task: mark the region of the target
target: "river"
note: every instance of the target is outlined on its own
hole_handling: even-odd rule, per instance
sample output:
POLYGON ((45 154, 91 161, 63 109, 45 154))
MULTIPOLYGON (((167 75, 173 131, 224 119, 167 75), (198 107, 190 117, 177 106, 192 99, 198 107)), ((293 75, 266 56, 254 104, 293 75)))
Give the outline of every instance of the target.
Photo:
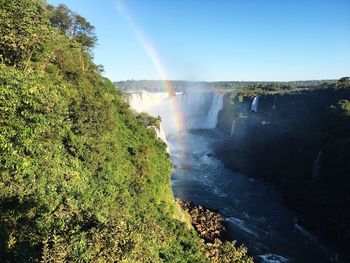
POLYGON ((181 108, 186 111, 183 115, 185 123, 191 124, 181 131, 176 130, 170 117, 171 111, 165 93, 157 94, 141 93, 143 94, 132 94, 130 101, 133 108, 139 111, 145 111, 155 116, 161 115, 171 158, 174 164, 172 180, 173 193, 176 198, 188 200, 219 212, 225 219, 227 227, 227 238, 231 240, 237 240, 239 244, 243 244, 248 247, 248 253, 253 256, 256 262, 282 263, 286 262, 315 263, 341 262, 336 254, 331 251, 323 242, 296 223, 297 215, 285 207, 281 202, 280 197, 271 186, 263 182, 226 169, 220 161, 216 159, 212 151, 213 145, 223 139, 225 135, 215 129, 216 124, 213 120, 222 106, 222 95, 212 94, 180 94, 177 99, 181 108))
POLYGON ((284 262, 300 262, 304 263, 313 262, 336 262, 337 256, 328 249, 314 236, 295 223, 297 216, 282 204, 279 196, 272 187, 262 182, 231 171, 224 168, 222 163, 212 154, 212 144, 224 136, 218 132, 207 130, 191 130, 180 135, 182 141, 186 143, 186 149, 179 149, 177 142, 179 138, 175 139, 171 134, 168 138, 172 160, 175 165, 172 180, 172 186, 175 197, 192 201, 218 211, 225 219, 228 230, 228 238, 237 240, 249 248, 249 254, 254 256, 256 262, 269 262, 273 263, 284 262))

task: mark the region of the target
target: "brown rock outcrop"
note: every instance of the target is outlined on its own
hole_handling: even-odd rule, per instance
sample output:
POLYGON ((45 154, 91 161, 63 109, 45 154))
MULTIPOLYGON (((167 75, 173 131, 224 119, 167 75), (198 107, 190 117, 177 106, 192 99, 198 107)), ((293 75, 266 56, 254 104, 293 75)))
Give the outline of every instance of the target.
POLYGON ((193 226, 197 232, 200 237, 204 239, 206 243, 213 243, 215 239, 219 238, 220 239, 225 231, 225 228, 223 224, 224 218, 219 214, 209 210, 200 205, 194 205, 191 201, 183 200, 177 200, 181 208, 188 213, 191 217, 191 222, 193 226))

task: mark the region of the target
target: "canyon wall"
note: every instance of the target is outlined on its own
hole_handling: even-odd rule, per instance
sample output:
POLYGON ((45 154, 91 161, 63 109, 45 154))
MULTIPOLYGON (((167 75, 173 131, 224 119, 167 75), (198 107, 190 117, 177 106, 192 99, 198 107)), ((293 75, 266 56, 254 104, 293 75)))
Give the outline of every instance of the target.
POLYGON ((345 245, 350 239, 350 124, 349 109, 350 89, 322 89, 324 90, 307 91, 291 94, 285 94, 250 96, 237 93, 227 93, 224 98, 223 108, 218 117, 218 127, 226 136, 223 142, 216 147, 216 154, 224 163, 226 167, 244 174, 261 178, 272 183, 281 193, 285 203, 301 215, 301 223, 313 231, 328 239, 345 245))

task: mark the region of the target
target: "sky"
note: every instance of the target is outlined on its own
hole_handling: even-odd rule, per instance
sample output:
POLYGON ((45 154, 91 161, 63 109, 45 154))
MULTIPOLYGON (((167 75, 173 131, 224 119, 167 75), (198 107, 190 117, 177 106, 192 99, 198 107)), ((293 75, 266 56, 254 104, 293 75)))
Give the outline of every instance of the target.
POLYGON ((65 4, 72 10, 83 16, 95 26, 98 44, 94 51, 94 62, 104 66, 105 71, 104 75, 114 81, 132 79, 161 79, 207 81, 227 81, 231 80, 242 81, 279 81, 325 79, 336 79, 350 74, 350 0, 344 0, 97 0, 47 0, 51 5, 65 4))

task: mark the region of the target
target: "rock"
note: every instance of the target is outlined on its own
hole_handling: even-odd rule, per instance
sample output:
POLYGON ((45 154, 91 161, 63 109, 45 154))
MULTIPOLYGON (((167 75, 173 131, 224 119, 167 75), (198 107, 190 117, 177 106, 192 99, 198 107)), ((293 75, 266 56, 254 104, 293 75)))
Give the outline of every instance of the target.
POLYGON ((220 239, 225 231, 225 228, 223 224, 224 219, 221 215, 206 208, 200 205, 196 206, 192 202, 184 200, 177 200, 180 206, 184 211, 188 212, 191 217, 191 222, 194 228, 200 237, 204 239, 207 244, 211 244, 210 247, 214 243, 215 239, 219 238, 220 239))

